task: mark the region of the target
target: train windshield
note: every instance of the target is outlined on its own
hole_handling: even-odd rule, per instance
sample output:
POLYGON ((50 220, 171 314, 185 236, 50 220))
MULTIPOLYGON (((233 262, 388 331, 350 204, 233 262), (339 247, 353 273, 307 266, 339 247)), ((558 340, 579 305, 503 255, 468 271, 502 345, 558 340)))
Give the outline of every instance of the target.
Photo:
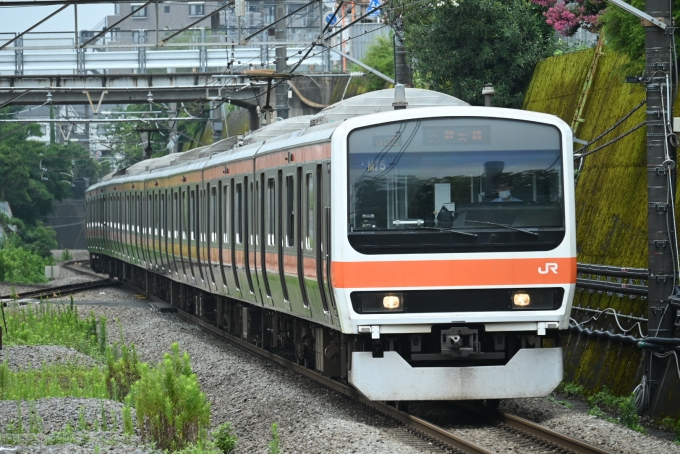
POLYGON ((564 210, 561 136, 557 127, 539 123, 495 118, 459 118, 455 117, 404 121, 373 126, 352 131, 348 139, 348 232, 352 246, 363 253, 402 253, 499 250, 548 250, 557 246, 564 236, 564 210))

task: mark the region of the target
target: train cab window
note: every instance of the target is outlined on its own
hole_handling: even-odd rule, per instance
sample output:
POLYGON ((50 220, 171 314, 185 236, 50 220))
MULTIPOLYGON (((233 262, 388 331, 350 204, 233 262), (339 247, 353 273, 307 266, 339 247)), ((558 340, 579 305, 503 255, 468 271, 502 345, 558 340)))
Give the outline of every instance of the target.
POLYGON ((315 217, 314 213, 315 209, 315 198, 313 174, 307 172, 305 185, 306 191, 306 203, 307 215, 305 233, 305 247, 308 249, 313 249, 314 245, 314 227, 315 217))
POLYGON ((209 210, 210 228, 210 240, 213 244, 217 242, 218 222, 217 199, 217 188, 214 187, 210 188, 211 193, 209 210))
POLYGON ((243 240, 242 233, 242 220, 243 216, 242 209, 243 211, 242 202, 242 184, 236 184, 235 191, 234 210, 236 219, 235 220, 235 239, 236 243, 241 244, 243 240))
POLYGON ((294 238, 295 228, 294 194, 295 190, 294 185, 294 177, 291 175, 286 177, 286 217, 285 221, 286 231, 286 246, 290 247, 294 246, 295 242, 294 238))
POLYGON ((276 212, 275 211, 275 178, 271 178, 267 180, 267 245, 272 246, 276 245, 275 234, 276 230, 275 229, 276 212))
POLYGON ((553 125, 512 119, 455 117, 422 119, 377 125, 353 130, 348 137, 348 238, 357 251, 370 254, 427 252, 478 252, 501 248, 505 250, 551 250, 563 240, 565 231, 564 174, 562 168, 562 137, 559 129, 553 125))

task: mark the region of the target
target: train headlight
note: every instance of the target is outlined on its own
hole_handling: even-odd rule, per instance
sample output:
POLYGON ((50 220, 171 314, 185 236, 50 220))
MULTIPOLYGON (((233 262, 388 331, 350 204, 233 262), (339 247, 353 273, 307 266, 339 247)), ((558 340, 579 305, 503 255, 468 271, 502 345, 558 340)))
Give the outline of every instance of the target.
POLYGON ((363 294, 361 300, 361 313, 368 313, 393 312, 403 312, 404 308, 403 299, 403 293, 391 293, 387 294, 383 293, 374 293, 372 294, 363 294))
POLYGON ((530 296, 527 292, 523 291, 517 291, 512 294, 512 303, 513 309, 523 309, 528 308, 531 304, 531 300, 530 296))

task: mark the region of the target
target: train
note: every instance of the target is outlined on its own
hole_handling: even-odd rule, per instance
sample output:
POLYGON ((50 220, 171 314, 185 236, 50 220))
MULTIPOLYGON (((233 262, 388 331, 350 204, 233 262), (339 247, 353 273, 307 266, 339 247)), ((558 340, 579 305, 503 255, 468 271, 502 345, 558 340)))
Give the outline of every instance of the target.
POLYGON ((560 336, 568 327, 576 280, 573 137, 570 127, 556 116, 523 110, 472 106, 447 94, 399 86, 348 98, 315 114, 276 121, 244 136, 231 137, 200 148, 142 161, 107 175, 86 190, 87 242, 93 269, 134 285, 164 300, 197 322, 209 325, 352 386, 372 400, 399 402, 431 400, 478 400, 497 403, 499 399, 546 396, 564 378, 560 336))

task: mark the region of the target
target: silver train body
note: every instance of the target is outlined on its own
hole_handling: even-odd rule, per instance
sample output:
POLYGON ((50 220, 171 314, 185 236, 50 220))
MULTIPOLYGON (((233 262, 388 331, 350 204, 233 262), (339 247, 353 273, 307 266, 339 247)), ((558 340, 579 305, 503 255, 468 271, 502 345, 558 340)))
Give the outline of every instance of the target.
POLYGON ((203 148, 142 162, 109 175, 87 190, 87 231, 92 267, 144 288, 199 319, 269 349, 288 354, 309 367, 348 382, 371 399, 387 401, 493 399, 548 395, 562 379, 562 357, 558 336, 568 325, 576 277, 572 134, 569 126, 555 116, 525 111, 470 106, 454 98, 427 90, 406 89, 407 108, 393 109, 394 90, 385 90, 356 97, 328 108, 317 115, 276 122, 246 136, 245 140, 228 139, 203 148))

